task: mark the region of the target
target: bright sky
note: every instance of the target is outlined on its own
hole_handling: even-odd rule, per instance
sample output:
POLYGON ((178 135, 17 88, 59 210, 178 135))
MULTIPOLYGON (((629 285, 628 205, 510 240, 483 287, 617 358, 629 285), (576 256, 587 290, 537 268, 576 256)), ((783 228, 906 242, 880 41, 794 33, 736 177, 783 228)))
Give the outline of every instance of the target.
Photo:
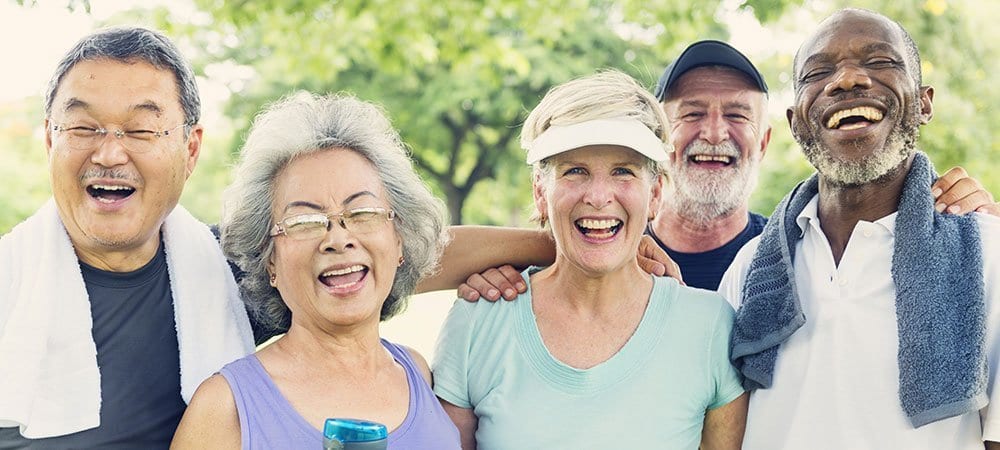
MULTIPOLYGON (((166 4, 180 17, 191 17, 194 13, 194 6, 190 1, 184 0, 91 0, 91 13, 87 14, 81 7, 71 13, 66 7, 67 0, 39 0, 35 7, 20 6, 9 0, 0 2, 0 41, 5 43, 0 49, 0 61, 6 61, 8 66, 16 69, 4 71, 0 88, 0 104, 36 95, 43 95, 47 83, 59 60, 80 38, 99 26, 116 13, 140 6, 151 7, 166 4)), ((212 75, 220 74, 215 80, 198 79, 203 105, 202 123, 208 126, 222 125, 221 106, 230 93, 223 84, 233 78, 246 77, 245 73, 221 73, 216 67, 212 75)), ((152 24, 137 23, 136 25, 153 26, 152 24)))

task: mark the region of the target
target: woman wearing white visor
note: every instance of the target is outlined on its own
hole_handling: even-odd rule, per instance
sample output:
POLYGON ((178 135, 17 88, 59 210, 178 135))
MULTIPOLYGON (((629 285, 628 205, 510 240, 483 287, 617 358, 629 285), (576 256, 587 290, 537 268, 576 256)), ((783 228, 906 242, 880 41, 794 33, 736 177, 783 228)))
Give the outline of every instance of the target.
POLYGON ((554 87, 528 117, 520 137, 533 171, 533 188, 537 219, 551 230, 556 246, 556 261, 548 268, 527 268, 528 291, 513 302, 456 302, 441 333, 434 364, 435 392, 461 432, 464 449, 697 448, 740 448, 748 401, 736 372, 729 364, 728 346, 734 310, 716 293, 683 287, 673 279, 652 277, 635 263, 639 240, 658 202, 662 183, 658 162, 667 159, 667 122, 657 101, 630 77, 619 72, 604 72, 554 87))

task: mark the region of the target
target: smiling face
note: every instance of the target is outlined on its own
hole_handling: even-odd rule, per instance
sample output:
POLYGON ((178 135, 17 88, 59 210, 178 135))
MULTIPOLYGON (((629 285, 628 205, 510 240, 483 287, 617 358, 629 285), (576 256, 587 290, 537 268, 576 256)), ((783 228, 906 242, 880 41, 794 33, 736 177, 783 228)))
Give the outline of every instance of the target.
MULTIPOLYGON (((378 324, 382 305, 390 292, 403 249, 392 221, 387 221, 367 232, 359 233, 346 230, 333 218, 328 231, 321 236, 311 239, 297 240, 285 235, 274 236, 274 249, 267 270, 276 276, 276 284, 283 300, 292 313, 292 326, 318 327, 378 324)), ((337 147, 299 157, 288 163, 275 179, 271 220, 275 223, 295 214, 339 213, 344 210, 370 207, 389 208, 389 202, 377 172, 370 162, 355 152, 337 147)))
POLYGON ((865 11, 844 10, 828 18, 812 38, 804 43, 797 56, 795 66, 796 88, 795 106, 789 109, 787 114, 794 135, 807 157, 827 182, 843 186, 857 186, 878 181, 893 174, 914 151, 920 126, 931 119, 933 90, 929 87, 920 87, 915 77, 917 62, 910 56, 902 30, 888 19, 865 11))
POLYGON ((664 204, 669 209, 698 222, 710 222, 746 204, 756 184, 759 172, 759 163, 770 137, 770 129, 766 124, 766 96, 742 72, 726 67, 710 66, 695 68, 685 73, 671 88, 663 106, 670 123, 670 140, 676 150, 664 165, 668 176, 664 204))
POLYGON ((571 150, 548 158, 549 169, 536 178, 534 188, 536 207, 551 225, 557 248, 557 262, 565 261, 588 274, 608 273, 635 263, 636 252, 650 212, 658 203, 660 191, 659 178, 653 179, 646 169, 647 158, 630 149, 611 145, 594 145, 571 150))
POLYGON ((132 270, 147 262, 158 247, 160 225, 176 205, 186 180, 194 168, 199 153, 202 129, 196 125, 187 136, 183 126, 155 140, 146 152, 138 153, 127 148, 123 139, 114 137, 114 131, 145 129, 159 131, 173 128, 184 122, 174 75, 143 62, 129 64, 108 60, 91 60, 78 63, 65 75, 54 98, 51 116, 46 121, 46 142, 53 193, 60 215, 81 260, 97 267, 112 270, 132 270), (53 125, 66 129, 78 127, 113 130, 91 147, 70 149, 70 131, 53 132, 53 125), (142 255, 129 266, 108 268, 109 255, 124 253, 142 255))

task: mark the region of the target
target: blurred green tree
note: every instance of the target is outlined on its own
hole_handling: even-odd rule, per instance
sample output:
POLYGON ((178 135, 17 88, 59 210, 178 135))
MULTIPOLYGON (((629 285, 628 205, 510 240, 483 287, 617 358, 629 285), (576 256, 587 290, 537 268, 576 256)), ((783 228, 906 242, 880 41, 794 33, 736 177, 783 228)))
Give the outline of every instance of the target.
MULTIPOLYGON (((551 86, 602 68, 619 68, 651 87, 665 65, 691 41, 707 38, 731 40, 732 14, 752 15, 770 31, 764 52, 747 52, 765 75, 771 88, 773 138, 751 206, 766 215, 794 183, 813 171, 790 136, 783 109, 791 102, 791 56, 795 44, 832 10, 858 3, 851 0, 711 0, 707 1, 569 0, 557 3, 517 0, 488 0, 457 2, 371 0, 220 1, 194 0, 200 12, 182 15, 167 7, 137 10, 112 18, 109 23, 139 23, 164 29, 192 57, 203 80, 224 84, 231 94, 225 110, 233 129, 211 129, 201 161, 181 201, 202 220, 217 221, 221 190, 229 180, 228 168, 255 113, 266 103, 298 90, 321 92, 347 91, 384 105, 411 149, 419 170, 448 204, 453 222, 524 225, 530 208, 530 177, 517 141, 521 121, 551 86)), ((1000 70, 1000 30, 989 22, 1000 15, 1000 2, 932 0, 869 0, 865 6, 895 18, 910 31, 921 49, 925 83, 936 86, 935 119, 922 130, 921 146, 941 169, 962 164, 993 193, 1000 193, 1000 147, 994 125, 1000 122, 1000 92, 993 82, 1000 70)), ((0 106, 0 176, 16 187, 1 193, 0 234, 34 210, 48 196, 39 98, 0 106)), ((68 7, 87 10, 90 1, 67 0, 68 7)), ((762 43, 734 41, 734 45, 746 51, 762 43)), ((19 0, 26 7, 35 2, 19 0)))
POLYGON ((323 1, 319 0, 222 2, 197 0, 197 4, 212 17, 211 27, 174 20, 166 13, 160 22, 173 36, 187 36, 194 47, 204 50, 203 64, 225 60, 255 69, 255 81, 232 98, 227 115, 245 124, 266 102, 300 89, 316 92, 348 91, 385 105, 408 145, 419 170, 444 198, 454 223, 522 224, 531 186, 518 141, 519 125, 530 110, 551 86, 605 67, 621 69, 651 87, 666 61, 655 50, 680 47, 699 36, 725 37, 725 29, 714 21, 719 2, 668 1, 653 5, 635 1, 572 0, 561 2, 494 0, 460 2, 368 0, 323 1), (661 23, 676 23, 668 31, 661 23))

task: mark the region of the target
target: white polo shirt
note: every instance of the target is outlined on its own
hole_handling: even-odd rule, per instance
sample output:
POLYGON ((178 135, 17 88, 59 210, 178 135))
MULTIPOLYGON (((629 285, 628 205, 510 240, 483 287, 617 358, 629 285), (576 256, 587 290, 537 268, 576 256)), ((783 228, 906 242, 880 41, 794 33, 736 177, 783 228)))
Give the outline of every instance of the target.
MULTIPOLYGON (((900 404, 897 359, 898 342, 894 284, 890 272, 894 241, 895 213, 874 222, 861 221, 855 226, 838 268, 834 262, 830 246, 819 225, 817 196, 813 198, 796 220, 804 235, 797 243, 794 263, 795 281, 806 323, 780 346, 771 389, 757 389, 751 396, 744 449, 759 449, 971 449, 983 450, 982 440, 1000 441, 1000 414, 988 414, 989 406, 978 412, 943 420, 913 429, 900 404)), ((995 389, 1000 346, 1000 218, 975 213, 982 235, 987 316, 986 351, 990 381, 986 387, 991 406, 1000 402, 1000 393, 995 389)), ((738 309, 746 273, 760 239, 756 238, 741 249, 720 284, 719 291, 738 309)))

